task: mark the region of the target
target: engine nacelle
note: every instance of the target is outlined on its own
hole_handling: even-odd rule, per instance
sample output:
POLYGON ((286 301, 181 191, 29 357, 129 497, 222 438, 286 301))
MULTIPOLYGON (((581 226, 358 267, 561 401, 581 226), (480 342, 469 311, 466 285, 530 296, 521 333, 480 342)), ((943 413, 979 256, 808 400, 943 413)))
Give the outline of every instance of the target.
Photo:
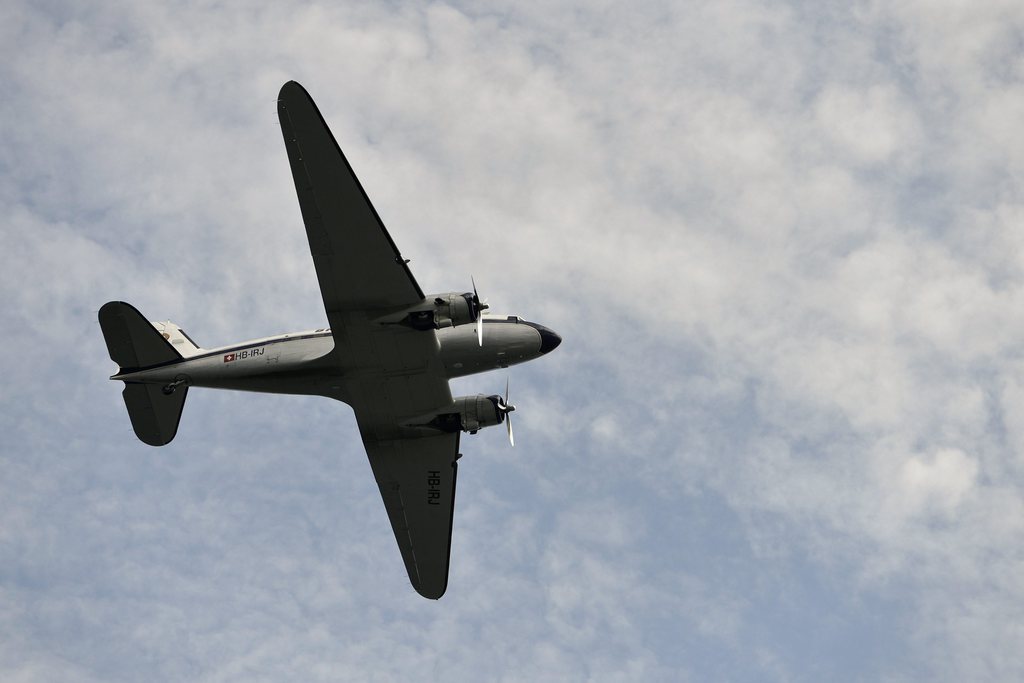
POLYGON ((447 432, 465 431, 474 434, 482 427, 494 426, 503 423, 506 418, 506 411, 502 409, 503 401, 501 397, 497 395, 486 396, 480 394, 473 396, 467 396, 454 398, 454 411, 439 414, 429 422, 428 426, 447 432))
POLYGON ((428 297, 432 302, 432 307, 411 312, 400 322, 404 324, 419 330, 436 329, 474 323, 478 318, 483 307, 480 303, 478 298, 472 291, 460 294, 452 292, 428 297))

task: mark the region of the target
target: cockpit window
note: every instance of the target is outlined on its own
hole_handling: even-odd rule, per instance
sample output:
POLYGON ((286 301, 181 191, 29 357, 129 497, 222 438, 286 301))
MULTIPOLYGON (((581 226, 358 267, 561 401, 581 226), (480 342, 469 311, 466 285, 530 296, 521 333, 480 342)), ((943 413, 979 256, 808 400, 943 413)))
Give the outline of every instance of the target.
POLYGON ((521 318, 517 315, 510 315, 508 316, 507 317, 507 321, 511 322, 515 322, 517 323, 521 322, 521 318))

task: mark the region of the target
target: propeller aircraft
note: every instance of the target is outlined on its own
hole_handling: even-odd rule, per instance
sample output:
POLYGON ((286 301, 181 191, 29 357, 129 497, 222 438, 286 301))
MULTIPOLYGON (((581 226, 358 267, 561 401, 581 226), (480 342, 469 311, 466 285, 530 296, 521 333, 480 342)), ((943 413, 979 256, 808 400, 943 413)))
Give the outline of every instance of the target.
POLYGON ((544 326, 513 315, 484 314, 489 308, 476 291, 424 294, 383 224, 311 96, 294 80, 282 87, 277 104, 280 123, 329 327, 289 333, 209 349, 200 347, 180 327, 170 322, 151 322, 130 304, 115 300, 101 307, 98 318, 111 358, 120 368, 110 379, 124 382, 123 397, 136 436, 147 445, 163 446, 175 437, 188 390, 195 387, 328 397, 350 405, 412 586, 424 597, 438 600, 447 589, 456 482, 461 434, 504 423, 513 444, 507 381, 504 395, 451 396, 449 379, 519 364, 542 356, 560 345, 561 336, 544 326))

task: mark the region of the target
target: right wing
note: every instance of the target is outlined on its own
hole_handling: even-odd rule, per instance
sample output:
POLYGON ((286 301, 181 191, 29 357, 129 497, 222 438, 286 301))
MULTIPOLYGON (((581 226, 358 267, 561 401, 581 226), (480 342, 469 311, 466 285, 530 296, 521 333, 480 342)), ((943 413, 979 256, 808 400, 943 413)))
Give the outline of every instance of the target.
POLYGON ((417 304, 424 299, 424 295, 368 198, 318 109, 306 90, 296 82, 290 81, 281 88, 278 103, 279 117, 306 230, 327 314, 347 311, 375 309, 417 304))
POLYGON ((447 588, 453 519, 459 437, 457 432, 428 437, 380 440, 364 434, 364 444, 390 520, 410 581, 419 594, 431 599, 439 599, 447 588))

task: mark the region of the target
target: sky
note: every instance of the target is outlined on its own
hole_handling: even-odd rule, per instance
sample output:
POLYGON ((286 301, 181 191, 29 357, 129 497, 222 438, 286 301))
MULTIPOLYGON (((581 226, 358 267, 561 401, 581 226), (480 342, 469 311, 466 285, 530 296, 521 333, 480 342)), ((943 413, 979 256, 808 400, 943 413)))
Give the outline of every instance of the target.
POLYGON ((1024 7, 1018 2, 533 2, 9 2, 0 3, 0 328, 5 336, 0 416, 0 679, 5 681, 560 680, 617 681, 1015 681, 1024 678, 1024 147, 1024 7), (330 399, 192 390, 174 443, 155 450, 134 438, 95 315, 106 300, 128 300, 153 320, 174 320, 203 347, 327 325, 275 114, 277 90, 293 78, 312 94, 425 292, 466 291, 472 277, 493 308, 553 327, 565 338, 558 350, 530 364, 452 382, 455 394, 500 393, 510 379, 517 447, 498 428, 463 437, 449 586, 441 601, 425 601, 410 587, 349 408, 330 399))

